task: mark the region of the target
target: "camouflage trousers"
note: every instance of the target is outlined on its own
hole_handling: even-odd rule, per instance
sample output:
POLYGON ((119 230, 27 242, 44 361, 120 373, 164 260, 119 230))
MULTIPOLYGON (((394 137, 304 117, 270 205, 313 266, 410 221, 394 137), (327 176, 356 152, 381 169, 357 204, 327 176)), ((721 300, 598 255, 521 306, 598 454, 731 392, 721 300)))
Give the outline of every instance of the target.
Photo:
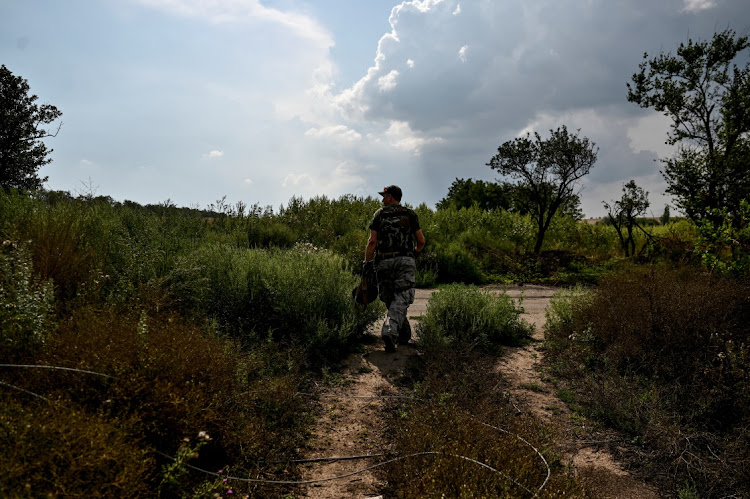
POLYGON ((388 336, 395 342, 406 344, 411 339, 411 328, 407 318, 408 307, 414 302, 415 296, 416 267, 414 257, 402 256, 379 261, 376 268, 378 281, 380 299, 386 304, 388 311, 387 316, 381 331, 382 338, 388 336))

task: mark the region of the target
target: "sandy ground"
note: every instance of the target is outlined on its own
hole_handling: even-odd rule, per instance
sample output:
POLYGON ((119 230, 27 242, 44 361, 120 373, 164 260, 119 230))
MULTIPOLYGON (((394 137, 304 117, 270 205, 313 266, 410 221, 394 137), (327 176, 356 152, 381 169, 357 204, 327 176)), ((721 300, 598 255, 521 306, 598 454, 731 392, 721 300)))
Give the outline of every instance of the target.
MULTIPOLYGON (((542 355, 537 342, 525 347, 512 349, 497 365, 510 382, 509 395, 520 411, 529 411, 542 421, 557 428, 565 440, 559 444, 563 462, 571 466, 594 498, 658 498, 654 491, 633 477, 617 462, 585 424, 572 416, 567 406, 556 397, 555 391, 540 373, 542 355)), ((386 354, 379 343, 366 348, 364 354, 354 354, 348 359, 341 383, 326 391, 321 400, 323 414, 317 424, 305 455, 309 459, 375 454, 382 452, 384 443, 380 440, 382 427, 378 415, 383 396, 399 396, 398 391, 393 381, 404 368, 408 357, 414 351, 409 347, 402 347, 394 354, 386 354)), ((303 480, 316 481, 306 486, 304 497, 320 499, 347 498, 378 498, 382 485, 372 472, 362 470, 377 463, 377 458, 362 458, 342 461, 316 462, 304 465, 303 480)), ((551 288, 529 285, 525 286, 493 287, 499 292, 505 291, 515 299, 520 300, 525 311, 523 318, 535 326, 534 338, 542 341, 546 307, 555 290, 551 288)), ((425 314, 431 290, 418 289, 415 303, 409 308, 409 317, 417 319, 425 314)), ((375 324, 375 330, 379 331, 380 324, 375 324)))

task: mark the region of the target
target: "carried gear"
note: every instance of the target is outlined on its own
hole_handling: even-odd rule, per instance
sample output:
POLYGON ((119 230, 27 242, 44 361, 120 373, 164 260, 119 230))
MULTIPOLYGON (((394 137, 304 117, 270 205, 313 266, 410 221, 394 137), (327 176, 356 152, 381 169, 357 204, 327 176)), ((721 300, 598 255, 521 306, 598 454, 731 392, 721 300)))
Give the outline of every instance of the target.
POLYGON ((352 296, 356 303, 362 305, 363 309, 366 309, 367 305, 375 301, 378 296, 378 292, 377 275, 373 261, 363 262, 362 276, 359 284, 354 289, 352 292, 352 296))

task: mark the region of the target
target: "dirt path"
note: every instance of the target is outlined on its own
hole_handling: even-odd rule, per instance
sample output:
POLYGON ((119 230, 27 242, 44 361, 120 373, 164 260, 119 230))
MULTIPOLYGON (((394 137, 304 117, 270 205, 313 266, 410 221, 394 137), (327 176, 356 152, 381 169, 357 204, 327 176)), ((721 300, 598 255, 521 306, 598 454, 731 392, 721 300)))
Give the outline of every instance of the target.
MULTIPOLYGON (((383 396, 399 396, 398 391, 393 381, 405 367, 407 357, 413 352, 410 348, 401 348, 396 354, 385 354, 379 342, 366 348, 365 353, 351 355, 339 381, 334 388, 327 390, 321 401, 323 413, 315 428, 305 457, 309 459, 376 454, 384 450, 384 444, 380 439, 382 424, 378 416, 383 396)), ((628 474, 603 447, 592 443, 592 435, 580 421, 576 422, 565 404, 558 399, 553 388, 543 378, 539 370, 542 354, 536 342, 526 347, 513 349, 499 362, 498 367, 510 381, 509 395, 520 411, 529 411, 542 421, 557 428, 565 440, 558 449, 565 463, 570 465, 595 498, 658 498, 655 492, 628 474)), ((307 463, 303 473, 303 480, 324 480, 306 487, 304 497, 320 499, 346 498, 377 498, 382 485, 371 472, 356 473, 376 463, 376 458, 307 463)), ((544 313, 555 289, 538 286, 494 287, 521 301, 525 311, 523 318, 535 326, 534 339, 543 340, 544 313)), ((417 290, 416 300, 409 310, 409 318, 424 315, 431 290, 417 290)), ((375 330, 379 331, 380 324, 375 324, 375 330)))

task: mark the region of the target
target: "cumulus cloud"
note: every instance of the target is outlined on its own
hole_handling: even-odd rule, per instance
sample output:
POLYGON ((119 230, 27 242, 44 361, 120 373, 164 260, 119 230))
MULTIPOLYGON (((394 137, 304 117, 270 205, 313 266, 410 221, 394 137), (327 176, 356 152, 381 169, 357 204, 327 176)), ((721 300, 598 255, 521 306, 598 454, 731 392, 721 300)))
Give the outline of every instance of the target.
POLYGON ((309 185, 313 183, 312 177, 306 173, 295 173, 293 172, 286 175, 282 183, 282 187, 303 187, 309 185))
POLYGON ((221 150, 211 150, 211 151, 202 155, 204 158, 211 159, 216 159, 220 158, 224 156, 224 152, 221 150))
MULTIPOLYGON (((748 18, 739 0, 728 0, 720 5, 712 0, 630 0, 618 2, 584 0, 564 4, 552 2, 459 2, 455 0, 403 1, 390 12, 390 31, 380 38, 373 64, 356 84, 330 97, 343 122, 355 123, 358 130, 367 130, 367 143, 406 153, 413 159, 398 158, 395 163, 410 165, 392 173, 419 178, 416 196, 433 201, 443 197, 454 177, 495 178, 486 165, 499 144, 527 131, 538 131, 543 136, 563 124, 600 145, 599 161, 587 180, 587 191, 594 192, 593 185, 617 186, 633 177, 652 184, 644 186, 654 194, 664 188, 656 160, 672 153, 664 144, 668 123, 626 101, 626 85, 646 52, 674 51, 687 36, 707 38, 715 31, 719 10, 724 8, 726 18, 748 18)), ((600 211, 600 199, 584 201, 585 212, 600 211)))
POLYGON ((382 92, 386 92, 391 90, 396 87, 399 74, 398 70, 393 69, 387 74, 378 78, 378 89, 382 92))
POLYGON ((362 137, 361 134, 351 129, 344 125, 332 125, 319 128, 315 127, 308 129, 305 133, 306 136, 317 138, 329 138, 352 142, 360 141, 362 137))

